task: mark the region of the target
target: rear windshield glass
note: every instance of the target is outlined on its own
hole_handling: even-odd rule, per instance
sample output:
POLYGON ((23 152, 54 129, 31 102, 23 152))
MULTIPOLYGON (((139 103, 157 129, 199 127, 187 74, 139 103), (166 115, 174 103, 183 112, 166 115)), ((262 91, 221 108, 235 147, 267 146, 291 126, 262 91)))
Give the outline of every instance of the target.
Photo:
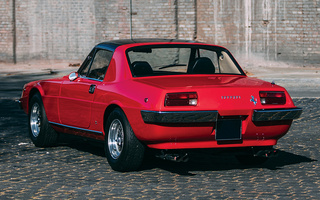
POLYGON ((134 77, 152 76, 171 75, 198 74, 226 74, 243 75, 243 72, 229 52, 225 49, 216 47, 204 46, 186 46, 168 45, 166 46, 142 46, 131 48, 127 51, 128 60, 134 77))

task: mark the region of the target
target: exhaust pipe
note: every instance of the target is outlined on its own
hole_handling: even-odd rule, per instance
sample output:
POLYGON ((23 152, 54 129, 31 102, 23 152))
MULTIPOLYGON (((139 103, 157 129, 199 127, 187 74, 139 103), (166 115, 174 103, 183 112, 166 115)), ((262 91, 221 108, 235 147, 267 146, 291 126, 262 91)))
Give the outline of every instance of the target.
POLYGON ((278 154, 278 150, 274 149, 266 149, 264 150, 256 151, 258 152, 254 153, 255 158, 256 157, 266 157, 264 158, 272 157, 276 156, 278 154))
POLYGON ((189 157, 187 153, 186 152, 170 153, 163 151, 161 151, 161 153, 157 155, 154 155, 158 158, 165 160, 177 162, 187 162, 189 159, 189 157))

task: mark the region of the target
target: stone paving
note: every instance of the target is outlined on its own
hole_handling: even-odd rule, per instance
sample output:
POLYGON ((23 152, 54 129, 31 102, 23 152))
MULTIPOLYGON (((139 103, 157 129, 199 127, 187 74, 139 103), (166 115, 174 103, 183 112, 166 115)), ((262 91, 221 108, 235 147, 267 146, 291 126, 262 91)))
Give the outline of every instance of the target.
POLYGON ((17 103, 11 99, 0 99, 0 199, 320 199, 320 138, 319 134, 320 126, 320 98, 298 98, 294 100, 297 106, 303 107, 304 111, 300 119, 296 120, 287 135, 282 138, 276 146, 280 151, 278 156, 270 159, 267 163, 254 167, 241 166, 232 156, 214 156, 194 153, 188 163, 175 163, 161 160, 148 156, 140 171, 123 173, 113 171, 108 164, 101 147, 86 143, 79 139, 63 135, 61 145, 51 148, 37 148, 29 141, 27 130, 27 117, 18 107, 17 103))
MULTIPOLYGON (((61 76, 60 72, 56 74, 49 73, 35 74, 17 74, 9 75, 1 72, 0 79, 0 199, 155 199, 320 199, 320 138, 319 134, 320 126, 320 98, 294 98, 295 104, 304 110, 300 119, 295 120, 288 134, 283 137, 275 147, 279 150, 279 155, 271 159, 263 165, 252 167, 240 165, 233 156, 216 156, 197 153, 192 154, 189 163, 175 163, 154 158, 148 157, 139 171, 123 173, 113 171, 108 164, 102 147, 87 143, 80 139, 68 136, 61 136, 61 145, 51 148, 38 148, 33 145, 28 137, 27 126, 27 117, 19 108, 15 100, 19 98, 23 84, 33 80, 61 76)), ((299 96, 305 85, 298 87, 293 87, 293 91, 299 96)), ((319 88, 310 86, 304 91, 315 90, 315 94, 319 94, 319 88)), ((73 69, 68 69, 62 72, 66 74, 73 69)), ((311 79, 318 81, 317 76, 311 79)))

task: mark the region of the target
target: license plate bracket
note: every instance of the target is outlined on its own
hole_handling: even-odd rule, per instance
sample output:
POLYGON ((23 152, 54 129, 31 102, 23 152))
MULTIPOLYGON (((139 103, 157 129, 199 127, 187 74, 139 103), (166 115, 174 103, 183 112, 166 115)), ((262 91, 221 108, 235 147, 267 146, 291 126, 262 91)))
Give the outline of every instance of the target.
POLYGON ((234 141, 241 140, 242 138, 242 133, 241 135, 242 129, 242 123, 241 119, 221 119, 223 120, 218 120, 216 124, 216 132, 215 136, 217 141, 234 141))

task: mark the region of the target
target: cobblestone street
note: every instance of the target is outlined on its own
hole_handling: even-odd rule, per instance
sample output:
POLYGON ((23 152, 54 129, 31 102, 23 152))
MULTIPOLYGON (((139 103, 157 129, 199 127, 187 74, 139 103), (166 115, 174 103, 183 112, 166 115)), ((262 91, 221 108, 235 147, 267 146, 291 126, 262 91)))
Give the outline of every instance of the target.
POLYGON ((17 77, 12 80, 6 79, 1 80, 0 117, 0 199, 111 199, 115 198, 124 199, 320 199, 320 193, 320 137, 318 132, 320 128, 320 98, 294 98, 295 105, 304 109, 301 118, 295 121, 287 135, 283 137, 275 147, 280 150, 278 156, 270 159, 267 163, 259 166, 251 167, 240 165, 233 156, 216 156, 197 153, 192 154, 189 163, 175 163, 151 157, 145 161, 140 171, 124 173, 114 172, 108 164, 102 147, 86 143, 80 139, 68 136, 62 136, 60 146, 49 148, 38 148, 33 145, 28 137, 27 126, 27 117, 15 101, 20 93, 23 83, 31 80, 17 77))
POLYGON ((320 200, 320 0, 243 0, 239 1, 213 0, 110 1, 94 0, 25 0, 0 0, 0 200, 50 199, 59 200, 69 199, 172 200, 205 200, 210 199, 225 200, 320 200), (58 133, 51 129, 50 124, 56 127, 57 131, 71 130, 79 136, 58 133), (107 144, 78 137, 85 134, 89 137, 99 139, 106 138, 107 144), (289 131, 284 136, 289 120, 301 114, 300 118, 294 120, 289 131), (142 166, 138 171, 122 172, 131 167, 140 166, 142 161, 142 166), (220 147, 216 149, 179 149, 184 148, 213 147, 220 147), (249 156, 262 157, 247 157, 238 145, 245 147, 249 156), (20 107, 30 111, 30 118, 20 107), (265 147, 261 145, 273 145, 276 139, 278 145, 265 147), (35 82, 44 78, 52 81, 35 82), (138 140, 143 141, 148 145, 142 146, 138 140), (154 148, 168 148, 169 150, 149 149, 154 148), (250 161, 261 164, 249 165, 250 161), (168 159, 188 162, 173 162, 168 159), (261 156, 273 156, 267 159, 261 156))

